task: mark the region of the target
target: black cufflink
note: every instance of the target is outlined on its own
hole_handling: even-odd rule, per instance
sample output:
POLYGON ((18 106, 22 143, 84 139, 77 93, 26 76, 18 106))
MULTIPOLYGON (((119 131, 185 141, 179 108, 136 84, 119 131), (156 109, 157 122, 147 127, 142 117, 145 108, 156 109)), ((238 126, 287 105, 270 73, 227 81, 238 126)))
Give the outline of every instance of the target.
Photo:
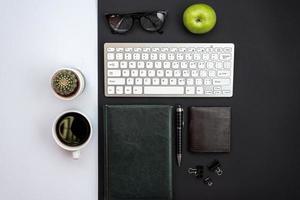
MULTIPOLYGON (((190 168, 188 169, 188 173, 195 176, 200 179, 202 179, 204 175, 204 167, 201 165, 197 165, 196 168, 190 168)), ((212 186, 213 184, 212 179, 208 176, 203 179, 203 183, 209 186, 212 186)))
POLYGON ((203 182, 205 182, 203 183, 211 187, 213 184, 212 180, 209 176, 205 178, 204 178, 203 182))
POLYGON ((188 169, 188 173, 193 175, 197 177, 198 178, 203 178, 204 171, 204 167, 201 165, 197 165, 196 168, 190 168, 188 169))
POLYGON ((214 172, 219 176, 221 176, 223 174, 223 170, 220 168, 221 166, 220 162, 218 160, 214 160, 211 164, 207 166, 208 170, 214 172))

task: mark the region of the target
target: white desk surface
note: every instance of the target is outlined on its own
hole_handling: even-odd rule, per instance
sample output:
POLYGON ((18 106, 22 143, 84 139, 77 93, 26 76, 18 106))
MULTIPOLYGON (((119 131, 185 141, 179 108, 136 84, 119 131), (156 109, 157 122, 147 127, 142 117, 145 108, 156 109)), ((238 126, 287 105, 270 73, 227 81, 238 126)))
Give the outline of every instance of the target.
POLYGON ((47 1, 31 0, 0 0, 0 146, 0 200, 7 200, 96 200, 98 195, 98 142, 97 67, 97 0, 51 0, 47 1), (77 161, 72 159, 70 154, 57 146, 51 136, 51 129, 53 121, 61 112, 70 109, 77 109, 88 115, 92 122, 94 130, 93 137, 90 144, 81 152, 81 158, 77 161), (72 101, 63 101, 56 98, 51 92, 49 81, 51 74, 60 66, 78 67, 86 77, 87 85, 85 91, 81 96, 72 101))

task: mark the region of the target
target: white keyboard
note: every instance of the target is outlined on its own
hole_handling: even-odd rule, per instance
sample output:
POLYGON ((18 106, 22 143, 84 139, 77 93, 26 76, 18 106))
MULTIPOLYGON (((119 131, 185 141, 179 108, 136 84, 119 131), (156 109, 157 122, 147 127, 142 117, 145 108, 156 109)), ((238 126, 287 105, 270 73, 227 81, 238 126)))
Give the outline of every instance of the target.
POLYGON ((234 54, 234 44, 230 43, 104 43, 104 84, 105 96, 112 97, 232 97, 233 93, 234 54))

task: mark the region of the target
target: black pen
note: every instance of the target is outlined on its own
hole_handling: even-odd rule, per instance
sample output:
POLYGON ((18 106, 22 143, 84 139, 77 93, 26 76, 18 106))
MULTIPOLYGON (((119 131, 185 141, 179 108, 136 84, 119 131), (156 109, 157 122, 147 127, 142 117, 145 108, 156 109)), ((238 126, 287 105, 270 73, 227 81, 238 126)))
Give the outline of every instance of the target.
POLYGON ((178 166, 180 166, 182 158, 182 134, 184 126, 184 121, 183 117, 184 111, 181 105, 177 105, 176 108, 176 132, 177 136, 176 141, 177 145, 176 148, 177 158, 177 162, 178 166))

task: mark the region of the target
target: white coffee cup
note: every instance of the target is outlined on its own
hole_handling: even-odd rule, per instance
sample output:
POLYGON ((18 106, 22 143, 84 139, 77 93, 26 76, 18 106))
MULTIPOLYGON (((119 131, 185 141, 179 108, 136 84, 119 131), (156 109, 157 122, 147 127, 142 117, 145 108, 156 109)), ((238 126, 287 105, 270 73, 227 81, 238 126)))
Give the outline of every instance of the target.
POLYGON ((85 87, 85 80, 83 75, 78 69, 72 68, 64 67, 55 71, 51 77, 50 83, 51 81, 51 87, 54 94, 54 95, 60 99, 65 100, 72 100, 78 96, 82 93, 85 87), (56 75, 58 73, 63 70, 68 70, 74 73, 78 79, 79 83, 79 87, 75 93, 73 95, 65 97, 61 95, 58 94, 54 89, 52 83, 53 85, 53 79, 56 75))
MULTIPOLYGON (((52 129, 52 135, 57 145, 66 150, 72 152, 73 159, 79 159, 80 155, 80 150, 86 146, 89 142, 92 136, 92 132, 93 132, 91 123, 87 116, 80 112, 76 110, 69 110, 60 114, 56 119, 53 124, 52 129), (63 122, 63 119, 67 118, 68 114, 67 116, 68 113, 73 113, 73 115, 77 115, 84 118, 88 124, 89 128, 89 135, 82 144, 81 144, 77 146, 70 146, 62 142, 62 139, 59 138, 57 131, 57 126, 61 126, 56 124, 60 122, 59 121, 63 122), (65 117, 65 118, 62 117, 66 116, 65 117)), ((71 130, 72 122, 71 124, 67 124, 68 127, 67 128, 71 130)), ((67 125, 65 124, 64 124, 62 125, 67 125)))

